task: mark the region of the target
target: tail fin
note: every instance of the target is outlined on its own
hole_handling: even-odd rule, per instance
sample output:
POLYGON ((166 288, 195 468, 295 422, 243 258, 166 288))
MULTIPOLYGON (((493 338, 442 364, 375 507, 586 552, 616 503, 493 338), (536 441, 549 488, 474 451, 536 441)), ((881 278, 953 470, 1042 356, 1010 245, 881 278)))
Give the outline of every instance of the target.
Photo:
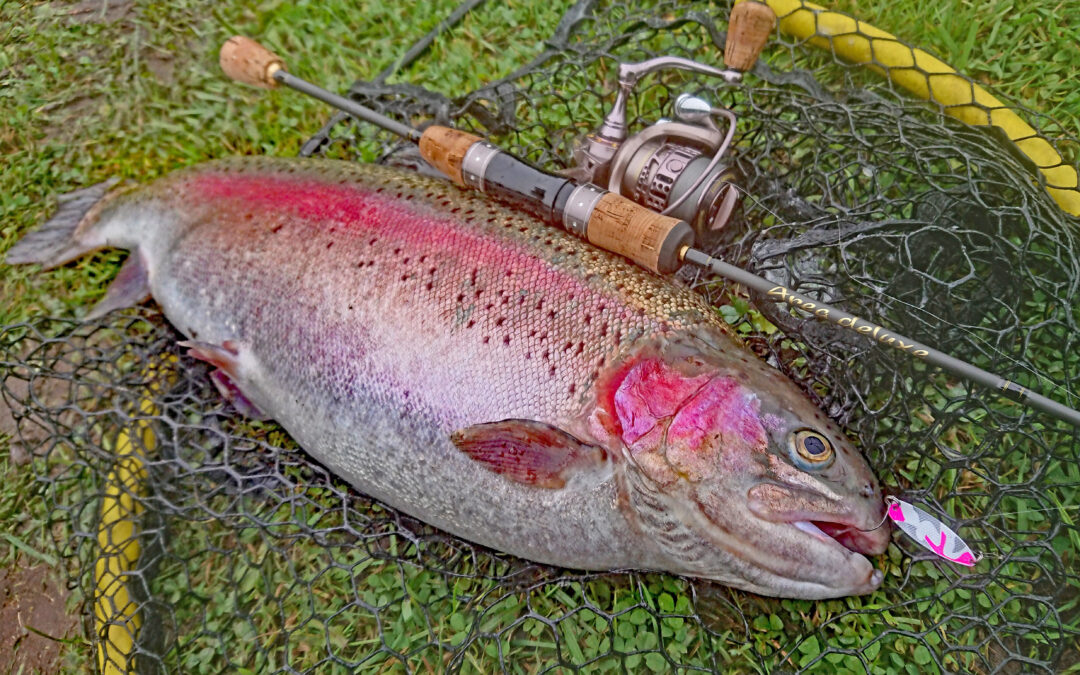
POLYGON ((8 251, 5 260, 7 264, 40 263, 47 268, 56 267, 98 248, 99 244, 88 244, 78 240, 78 229, 93 207, 101 202, 118 180, 112 179, 105 182, 69 193, 59 198, 59 208, 54 216, 38 228, 29 232, 8 251))

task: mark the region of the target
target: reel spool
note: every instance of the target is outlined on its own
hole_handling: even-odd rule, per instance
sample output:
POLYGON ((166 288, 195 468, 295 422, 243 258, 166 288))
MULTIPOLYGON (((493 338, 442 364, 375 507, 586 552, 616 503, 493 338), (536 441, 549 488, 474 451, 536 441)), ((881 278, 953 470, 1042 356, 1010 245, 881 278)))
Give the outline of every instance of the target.
POLYGON ((575 151, 575 167, 567 173, 578 179, 600 185, 657 212, 684 220, 692 226, 697 245, 708 244, 728 223, 739 201, 739 192, 734 183, 733 163, 727 155, 734 133, 737 117, 727 108, 715 108, 703 99, 683 93, 675 102, 675 121, 662 119, 633 136, 629 136, 626 121, 627 102, 638 81, 647 74, 666 69, 681 69, 721 78, 730 83, 740 82, 744 72, 753 66, 775 23, 775 16, 769 7, 758 2, 744 2, 733 8, 725 52, 726 69, 720 69, 684 58, 664 56, 633 64, 619 64, 619 91, 615 102, 598 131, 585 137, 575 151), (723 133, 714 120, 723 117, 728 124, 723 133))
POLYGON ((732 183, 734 175, 725 159, 734 130, 735 116, 725 109, 720 112, 728 118, 728 132, 723 135, 712 120, 711 109, 702 99, 682 94, 675 104, 676 115, 681 121, 660 120, 622 143, 611 160, 608 188, 660 213, 685 220, 694 230, 697 243, 702 243, 719 233, 729 220, 739 200, 739 192, 732 183), (704 112, 703 124, 695 124, 693 117, 700 117, 702 108, 704 112))

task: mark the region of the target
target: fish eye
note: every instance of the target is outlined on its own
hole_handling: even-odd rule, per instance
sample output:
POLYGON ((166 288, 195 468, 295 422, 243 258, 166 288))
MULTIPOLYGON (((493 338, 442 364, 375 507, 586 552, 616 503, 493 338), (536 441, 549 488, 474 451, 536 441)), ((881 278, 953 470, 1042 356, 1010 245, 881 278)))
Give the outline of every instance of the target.
POLYGON ((820 433, 809 429, 803 429, 795 432, 793 440, 794 447, 799 457, 813 465, 820 466, 833 458, 834 450, 830 441, 820 433))

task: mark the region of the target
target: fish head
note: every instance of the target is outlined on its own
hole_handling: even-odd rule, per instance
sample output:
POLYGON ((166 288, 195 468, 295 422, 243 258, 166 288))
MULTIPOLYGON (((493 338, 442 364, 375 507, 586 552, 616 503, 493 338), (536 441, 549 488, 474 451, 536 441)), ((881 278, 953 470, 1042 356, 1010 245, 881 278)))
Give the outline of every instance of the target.
POLYGON ((788 380, 741 349, 741 358, 710 359, 688 349, 668 349, 662 354, 643 354, 624 368, 610 403, 621 437, 628 516, 678 569, 766 595, 813 599, 870 593, 881 584, 883 576, 864 555, 882 554, 889 542, 889 526, 883 524, 886 506, 872 470, 844 434, 788 380))

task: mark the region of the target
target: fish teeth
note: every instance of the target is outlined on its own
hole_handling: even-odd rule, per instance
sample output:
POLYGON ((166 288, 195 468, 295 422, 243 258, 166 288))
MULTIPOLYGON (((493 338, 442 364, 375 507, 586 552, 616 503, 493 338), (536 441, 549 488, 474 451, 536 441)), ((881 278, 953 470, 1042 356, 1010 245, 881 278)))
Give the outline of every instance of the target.
POLYGON ((807 521, 792 521, 792 524, 799 529, 810 534, 815 536, 823 541, 830 542, 834 542, 835 540, 811 522, 807 521))

